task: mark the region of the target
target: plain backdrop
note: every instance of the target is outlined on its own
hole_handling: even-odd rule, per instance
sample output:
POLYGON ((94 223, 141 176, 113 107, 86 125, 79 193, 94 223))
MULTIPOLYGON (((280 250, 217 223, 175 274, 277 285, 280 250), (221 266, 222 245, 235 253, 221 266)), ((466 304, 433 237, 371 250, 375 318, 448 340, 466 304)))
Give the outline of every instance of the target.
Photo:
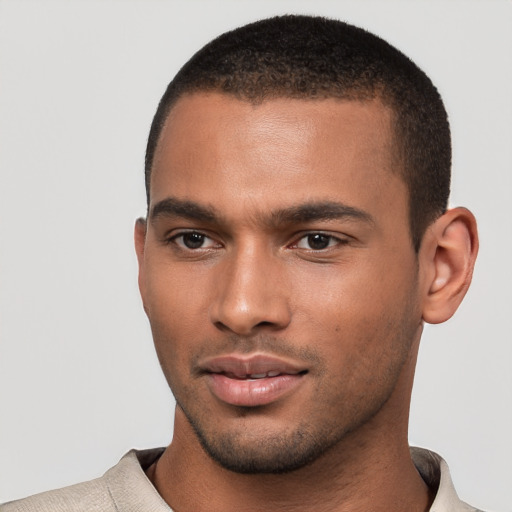
POLYGON ((479 219, 481 250, 472 288, 456 316, 445 325, 427 327, 421 348, 412 408, 410 442, 440 452, 450 465, 458 493, 464 500, 487 510, 512 511, 512 345, 511 341, 512 290, 512 2, 503 0, 459 1, 380 1, 108 0, 0 0, 0 502, 99 476, 132 447, 164 446, 171 440, 174 402, 160 371, 137 290, 132 235, 134 218, 144 214, 143 159, 148 129, 159 98, 177 69, 201 46, 224 30, 273 14, 310 13, 340 18, 375 32, 405 52, 429 74, 445 99, 452 123, 454 156, 452 204, 469 206, 479 219))

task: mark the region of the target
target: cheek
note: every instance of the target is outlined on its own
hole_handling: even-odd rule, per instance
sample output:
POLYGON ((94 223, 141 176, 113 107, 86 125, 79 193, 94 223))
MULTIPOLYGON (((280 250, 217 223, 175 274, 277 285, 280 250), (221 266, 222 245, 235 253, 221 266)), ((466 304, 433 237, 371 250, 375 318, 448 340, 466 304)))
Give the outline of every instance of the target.
POLYGON ((360 261, 360 265, 331 268, 324 267, 317 270, 314 276, 310 275, 303 279, 306 284, 302 289, 299 301, 294 308, 303 330, 314 335, 333 359, 346 361, 348 357, 357 365, 359 360, 363 363, 369 357, 378 357, 396 349, 395 345, 404 345, 422 319, 417 297, 415 265, 408 262, 402 262, 398 265, 384 265, 382 261, 371 265, 360 261))
POLYGON ((305 269, 300 272, 296 272, 292 281, 301 285, 296 287, 291 297, 295 297, 294 302, 294 310, 306 312, 311 312, 313 318, 329 317, 330 325, 338 315, 340 320, 377 317, 382 317, 387 312, 403 306, 406 297, 411 298, 411 286, 414 282, 415 276, 411 268, 398 269, 380 262, 374 263, 363 261, 349 261, 345 264, 333 266, 322 265, 305 269))
POLYGON ((178 371, 182 371, 189 367, 190 354, 193 349, 193 340, 200 339, 203 322, 198 319, 198 311, 202 311, 205 307, 201 302, 202 294, 192 286, 189 279, 185 278, 169 269, 159 269, 155 268, 151 275, 147 277, 144 301, 153 336, 154 343, 159 360, 168 380, 171 375, 178 371))
POLYGON ((197 313, 206 308, 206 293, 204 276, 199 275, 192 269, 183 265, 172 264, 166 260, 164 255, 157 254, 147 257, 145 288, 145 303, 151 323, 159 323, 162 329, 169 328, 175 333, 177 329, 186 331, 197 326, 197 313))

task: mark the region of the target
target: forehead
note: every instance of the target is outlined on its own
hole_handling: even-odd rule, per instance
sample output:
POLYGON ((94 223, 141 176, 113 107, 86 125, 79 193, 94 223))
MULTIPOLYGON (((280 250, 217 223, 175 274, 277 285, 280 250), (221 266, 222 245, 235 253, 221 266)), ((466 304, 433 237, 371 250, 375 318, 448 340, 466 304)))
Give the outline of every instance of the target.
POLYGON ((163 129, 155 155, 151 185, 151 199, 152 205, 170 195, 207 203, 250 196, 253 203, 262 207, 279 206, 286 207, 295 203, 314 200, 340 200, 358 207, 385 206, 385 191, 394 196, 404 194, 405 187, 396 171, 393 147, 392 111, 378 100, 360 101, 333 99, 310 100, 279 98, 254 104, 218 93, 195 93, 181 97, 171 111, 163 129))

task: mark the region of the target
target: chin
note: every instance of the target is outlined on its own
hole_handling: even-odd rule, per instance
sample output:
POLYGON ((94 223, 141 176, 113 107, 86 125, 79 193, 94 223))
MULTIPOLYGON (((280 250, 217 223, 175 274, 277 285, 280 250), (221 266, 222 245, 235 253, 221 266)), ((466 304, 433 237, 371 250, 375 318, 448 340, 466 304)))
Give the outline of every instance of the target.
POLYGON ((330 447, 321 445, 307 434, 301 431, 297 431, 292 436, 284 437, 267 438, 259 441, 253 441, 250 446, 240 441, 234 436, 225 435, 217 438, 212 442, 198 435, 199 440, 203 448, 210 458, 227 470, 242 474, 279 474, 288 473, 305 467, 321 456, 330 447))
POLYGON ((292 472, 307 466, 319 458, 333 446, 344 433, 339 431, 334 436, 332 431, 312 432, 310 426, 304 424, 298 425, 291 431, 270 432, 248 426, 232 431, 219 432, 208 430, 202 423, 190 418, 182 408, 187 419, 205 453, 216 463, 225 469, 240 474, 282 474, 292 472))

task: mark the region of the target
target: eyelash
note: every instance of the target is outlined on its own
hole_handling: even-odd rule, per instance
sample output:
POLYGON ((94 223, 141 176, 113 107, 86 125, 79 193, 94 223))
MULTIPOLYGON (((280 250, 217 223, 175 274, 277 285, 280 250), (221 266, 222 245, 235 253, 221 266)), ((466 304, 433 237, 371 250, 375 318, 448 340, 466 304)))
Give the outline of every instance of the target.
MULTIPOLYGON (((327 251, 333 247, 347 245, 350 241, 347 239, 332 235, 319 231, 312 231, 301 235, 296 242, 294 242, 288 247, 302 249, 314 253, 318 253, 327 251), (326 247, 319 248, 307 247, 299 247, 299 245, 303 240, 311 239, 307 242, 312 243, 311 237, 319 237, 324 239, 322 241, 328 244, 326 247)), ((215 242, 215 240, 204 233, 197 231, 188 231, 178 233, 167 239, 167 243, 173 243, 181 250, 195 252, 201 250, 208 250, 220 248, 223 246, 219 243, 215 242), (201 245, 197 247, 187 247, 184 242, 184 237, 188 235, 193 236, 195 235, 202 238, 201 245), (205 247, 202 245, 206 239, 213 242, 213 247, 205 247), (181 239, 181 243, 177 240, 181 239)))
MULTIPOLYGON (((215 241, 210 237, 202 232, 196 231, 187 231, 185 232, 181 232, 174 235, 167 240, 168 243, 172 243, 176 245, 180 249, 184 251, 193 251, 209 249, 202 246, 194 248, 188 247, 185 244, 183 240, 185 236, 190 235, 196 235, 203 238, 203 241, 207 239, 208 240, 215 241), (178 242, 179 239, 181 239, 181 243, 178 242)), ((221 247, 221 244, 215 243, 219 247, 221 247)))
MULTIPOLYGON (((303 240, 312 238, 313 237, 319 237, 324 239, 328 243, 327 247, 321 248, 311 248, 313 247, 303 248, 305 250, 316 253, 316 252, 327 251, 333 247, 340 246, 348 244, 348 239, 332 235, 327 233, 321 232, 310 232, 301 236, 298 240, 292 245, 299 248, 299 245, 303 240), (334 245, 330 244, 334 243, 334 245)), ((311 239, 307 241, 311 244, 311 239)))

